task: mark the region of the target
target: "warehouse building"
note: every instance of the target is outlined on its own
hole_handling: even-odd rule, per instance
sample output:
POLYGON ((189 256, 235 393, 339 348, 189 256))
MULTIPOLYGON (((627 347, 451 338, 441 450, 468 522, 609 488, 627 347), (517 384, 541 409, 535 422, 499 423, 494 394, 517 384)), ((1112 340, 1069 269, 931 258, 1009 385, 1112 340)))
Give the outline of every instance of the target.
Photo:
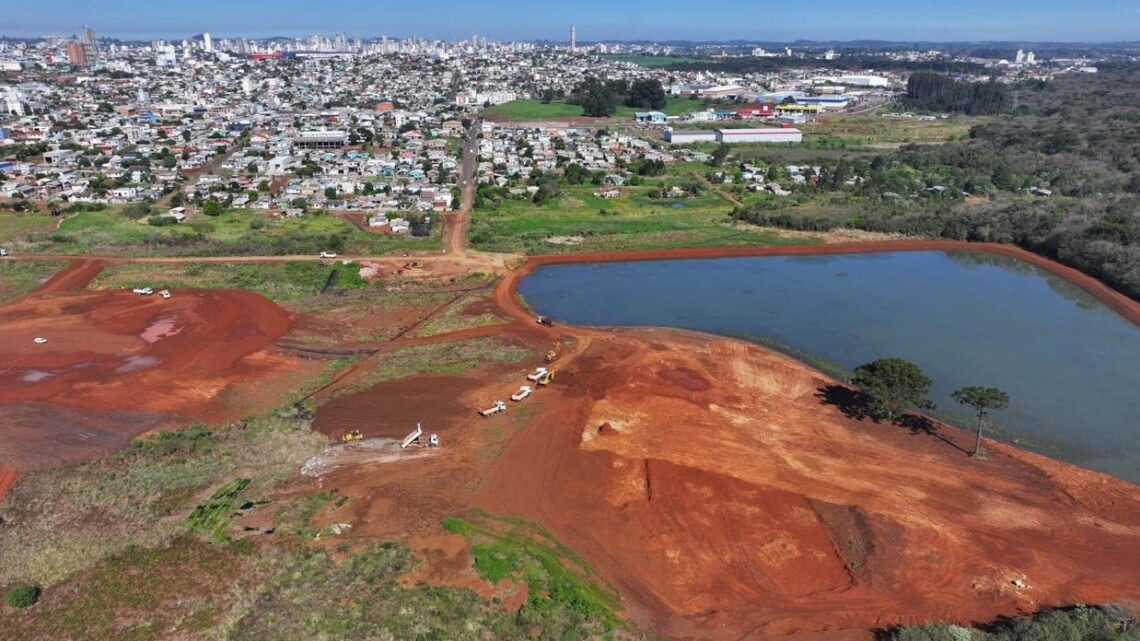
POLYGON ((665 132, 665 141, 674 144, 684 144, 702 142, 718 142, 717 133, 712 130, 674 130, 670 129, 665 132))
POLYGON ((299 149, 340 149, 347 145, 349 136, 346 130, 320 130, 318 131, 300 131, 292 139, 292 147, 299 149))
POLYGON ((782 128, 716 129, 716 141, 722 143, 771 142, 802 142, 802 131, 789 127, 782 128))
POLYGON ((838 78, 836 83, 847 85, 863 87, 888 87, 890 83, 889 79, 884 77, 867 75, 845 75, 838 78))

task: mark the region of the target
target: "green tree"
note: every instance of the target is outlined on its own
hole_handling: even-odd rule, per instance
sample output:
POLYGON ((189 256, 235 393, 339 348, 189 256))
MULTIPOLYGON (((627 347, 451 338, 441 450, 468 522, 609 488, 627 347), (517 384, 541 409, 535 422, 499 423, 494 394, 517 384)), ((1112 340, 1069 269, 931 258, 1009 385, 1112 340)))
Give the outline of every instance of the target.
POLYGON ((325 187, 324 194, 326 198, 331 200, 336 199, 337 195, 337 191, 335 187, 325 187))
POLYGON ((710 163, 713 166, 720 166, 724 161, 729 153, 729 145, 721 143, 711 154, 712 157, 710 163))
POLYGON ((646 108, 658 110, 663 109, 666 105, 666 98, 664 89, 660 81, 656 79, 637 79, 631 85, 625 103, 628 107, 641 108, 646 108))
POLYGON ((31 585, 20 585, 10 590, 7 594, 5 599, 8 606, 14 608, 21 609, 29 607, 35 604, 38 600, 41 591, 39 587, 31 585))
POLYGON ((212 217, 221 215, 223 212, 223 207, 218 201, 211 200, 203 205, 203 213, 212 217))
POLYGON ((967 386, 952 392, 952 398, 958 403, 974 409, 976 413, 976 427, 977 431, 975 447, 972 456, 976 458, 982 455, 981 444, 982 440, 984 420, 990 410, 999 410, 1007 408, 1010 400, 1007 393, 999 388, 976 386, 967 386))
POLYGON ((869 398, 868 406, 871 412, 871 416, 877 420, 898 420, 909 410, 914 408, 930 409, 935 406, 926 398, 933 381, 916 365, 900 358, 885 358, 858 366, 855 370, 852 380, 869 398))

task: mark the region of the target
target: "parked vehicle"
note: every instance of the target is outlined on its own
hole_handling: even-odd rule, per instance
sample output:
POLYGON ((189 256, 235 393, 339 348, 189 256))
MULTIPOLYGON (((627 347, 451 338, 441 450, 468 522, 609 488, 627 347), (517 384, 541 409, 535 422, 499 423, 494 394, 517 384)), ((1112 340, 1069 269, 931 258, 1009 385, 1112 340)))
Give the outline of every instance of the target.
POLYGON ((332 252, 327 252, 323 251, 319 253, 319 258, 324 259, 335 259, 337 256, 337 254, 332 252))
POLYGON ((145 296, 149 296, 154 294, 153 288, 149 287, 142 287, 140 288, 135 288, 132 290, 134 294, 145 296))
POLYGON ((169 290, 164 289, 159 292, 161 297, 164 299, 169 299, 173 296, 169 290))

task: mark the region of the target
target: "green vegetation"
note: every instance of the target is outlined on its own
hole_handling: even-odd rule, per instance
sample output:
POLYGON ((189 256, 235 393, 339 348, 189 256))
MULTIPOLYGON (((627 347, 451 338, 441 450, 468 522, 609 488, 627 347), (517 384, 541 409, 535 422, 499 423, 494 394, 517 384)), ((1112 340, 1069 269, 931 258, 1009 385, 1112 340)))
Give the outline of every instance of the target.
POLYGON ((150 286, 156 289, 199 288, 218 289, 244 289, 256 292, 278 302, 290 302, 317 296, 329 281, 331 273, 336 272, 334 287, 342 289, 360 289, 368 286, 360 279, 358 266, 326 266, 316 261, 290 261, 292 262, 237 264, 205 263, 173 264, 125 264, 108 266, 90 285, 90 289, 130 289, 135 287, 150 286))
POLYGON ((973 630, 954 625, 937 623, 914 627, 900 628, 890 632, 889 641, 1135 641, 1140 639, 1140 630, 1134 617, 1130 612, 1118 607, 1078 607, 1069 609, 1049 611, 1030 618, 1002 619, 984 631, 973 630))
POLYGON ((673 56, 636 55, 625 54, 605 54, 600 57, 620 62, 627 62, 648 68, 661 68, 679 64, 707 62, 708 60, 688 57, 673 56))
POLYGON ((341 395, 368 388, 378 383, 400 379, 418 373, 429 373, 453 375, 460 375, 485 363, 518 363, 532 355, 530 350, 499 338, 477 338, 462 341, 396 348, 385 353, 383 359, 377 359, 373 368, 368 374, 355 381, 351 389, 338 390, 341 395))
POLYGON ((845 227, 936 238, 1014 244, 1068 265, 1101 280, 1132 297, 1140 298, 1140 141, 1118 134, 1140 120, 1140 107, 1127 88, 1136 86, 1140 71, 1137 65, 1122 65, 1097 74, 1066 74, 1048 82, 1028 82, 1015 86, 1020 102, 1010 115, 972 125, 968 138, 937 145, 906 145, 893 152, 809 151, 757 150, 747 158, 734 149, 730 163, 747 160, 761 164, 772 180, 793 192, 788 198, 760 197, 733 211, 733 218, 758 225, 809 231, 824 231, 845 227), (785 167, 792 163, 799 165, 806 182, 793 184, 785 167), (829 205, 822 213, 817 206, 823 200, 829 205))
POLYGON ((867 405, 872 417, 878 420, 900 420, 908 410, 933 408, 933 404, 926 398, 933 383, 919 367, 907 361, 897 358, 884 358, 856 367, 851 381, 867 395, 867 405))
POLYGON ((1009 100, 1006 85, 993 81, 982 83, 957 81, 941 74, 929 72, 916 72, 909 77, 906 94, 902 102, 904 106, 919 110, 963 113, 977 115, 992 115, 1006 111, 1009 100))
POLYGON ((47 261, 13 261, 0 258, 0 302, 7 301, 25 294, 35 289, 55 272, 61 269, 64 265, 60 263, 47 261))
POLYGON ((247 478, 238 478, 215 491, 206 502, 195 507, 186 521, 186 525, 192 531, 207 536, 217 542, 227 541, 230 537, 228 531, 232 522, 232 515, 237 507, 237 495, 250 484, 251 480, 247 478))
POLYGON ((50 586, 104 559, 134 547, 150 548, 164 545, 188 530, 183 520, 195 505, 206 500, 205 490, 250 470, 256 471, 243 495, 254 498, 265 497, 293 477, 304 461, 324 448, 326 438, 311 431, 308 421, 295 418, 267 417, 217 429, 197 427, 137 441, 128 451, 78 466, 27 473, 1 504, 5 515, 4 534, 0 539, 0 584, 18 580, 50 586))
POLYGON ((423 337, 441 335, 463 330, 506 323, 507 321, 491 311, 487 311, 477 314, 468 314, 465 310, 470 306, 485 302, 488 310, 492 309, 490 293, 484 292, 475 295, 469 295, 458 298, 441 313, 429 320, 410 335, 417 337, 423 337))
POLYGON ((475 566, 481 578, 493 584, 506 580, 525 584, 528 589, 528 601, 524 609, 533 609, 538 612, 557 613, 557 620, 572 620, 586 632, 585 636, 615 629, 619 624, 616 597, 591 583, 597 580, 589 566, 572 551, 559 543, 551 534, 540 527, 519 519, 502 519, 482 514, 478 524, 452 517, 443 523, 450 532, 464 535, 471 541, 475 566))
MULTIPOLYGON (((608 188, 592 183, 601 181, 601 176, 584 176, 585 184, 574 184, 570 167, 550 197, 538 202, 524 194, 515 196, 509 190, 484 186, 479 189, 469 237, 471 245, 479 250, 539 254, 594 251, 616 251, 662 249, 697 246, 734 246, 808 244, 814 239, 786 239, 771 233, 729 224, 729 202, 695 178, 693 172, 709 170, 705 165, 675 164, 667 166, 665 176, 657 176, 647 167, 645 176, 637 175, 629 182, 638 184, 620 187, 621 197, 613 199, 600 199, 595 193, 608 188), (674 187, 683 192, 681 197, 661 197, 674 187)), ((530 178, 530 184, 541 184, 549 176, 530 178)))
MULTIPOLYGON (((580 117, 585 115, 583 107, 577 104, 555 101, 544 103, 538 100, 520 100, 493 106, 482 111, 480 115, 484 117, 496 117, 509 120, 530 121, 555 120, 562 118, 580 117)), ((701 101, 684 98, 668 97, 663 108, 657 109, 669 115, 682 115, 707 108, 709 104, 701 101)), ((645 111, 645 109, 616 104, 611 116, 622 118, 631 118, 636 111, 645 111)))
POLYGON ((845 147, 858 147, 863 146, 887 148, 910 144, 935 144, 968 138, 971 127, 989 122, 991 118, 959 115, 942 118, 925 119, 916 117, 904 117, 878 113, 863 115, 839 115, 817 120, 798 126, 805 134, 804 146, 821 149, 838 146, 835 141, 840 141, 845 147))
POLYGON ((37 586, 29 585, 20 585, 9 590, 5 598, 5 602, 10 608, 21 609, 29 607, 33 605, 38 601, 41 591, 37 586))
POLYGON ((974 450, 972 456, 976 458, 982 455, 981 446, 984 420, 990 410, 1000 410, 1006 408, 1009 404, 1010 399, 1007 393, 999 388, 976 386, 969 386, 957 390, 951 394, 953 399, 960 404, 975 409, 977 422, 976 421, 977 436, 974 450))
POLYGON ((12 245, 19 243, 38 232, 42 232, 50 229, 58 220, 48 215, 37 213, 12 213, 0 210, 0 245, 11 249, 12 245))
MULTIPOLYGON (((110 206, 101 210, 79 212, 63 221, 57 231, 25 235, 32 244, 28 251, 48 253, 82 254, 101 253, 132 255, 219 256, 315 254, 321 251, 361 254, 384 254, 399 251, 434 249, 439 247, 439 230, 427 238, 374 234, 359 230, 341 217, 319 212, 310 212, 297 219, 282 219, 254 210, 233 210, 211 215, 194 215, 184 224, 149 224, 149 208, 110 206)), ((174 219, 161 217, 164 222, 174 219)))

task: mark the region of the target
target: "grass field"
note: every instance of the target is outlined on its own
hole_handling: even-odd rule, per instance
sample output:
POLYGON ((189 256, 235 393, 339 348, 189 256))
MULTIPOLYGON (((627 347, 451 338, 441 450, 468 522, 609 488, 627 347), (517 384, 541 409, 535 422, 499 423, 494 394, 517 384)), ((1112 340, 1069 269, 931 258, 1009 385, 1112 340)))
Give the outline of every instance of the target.
MULTIPOLYGON (((559 118, 581 117, 583 113, 582 107, 562 102, 555 102, 544 104, 536 100, 520 100, 493 106, 481 111, 482 116, 524 121, 535 120, 555 120, 559 118)), ((707 108, 701 101, 683 98, 669 97, 662 111, 669 115, 678 116, 707 108)), ((649 110, 623 106, 618 106, 613 118, 632 118, 635 112, 649 110)))
POLYGON ((31 235, 27 252, 77 254, 102 253, 133 255, 277 255, 311 253, 327 250, 345 253, 382 254, 400 251, 438 249, 442 225, 437 225, 429 238, 372 234, 360 230, 336 215, 313 212, 299 219, 279 219, 254 210, 232 210, 215 217, 196 214, 184 224, 158 227, 123 215, 124 208, 113 206, 101 211, 77 213, 63 221, 58 230, 31 235))
POLYGON ((334 268, 338 271, 336 288, 354 289, 368 286, 360 280, 358 267, 337 265, 326 266, 314 261, 297 261, 280 263, 236 264, 232 265, 209 263, 170 264, 124 264, 107 266, 90 285, 90 289, 130 289, 136 287, 149 286, 158 289, 200 288, 211 289, 245 289, 259 293, 277 302, 290 302, 318 295, 334 268))
POLYGON ((61 263, 46 261, 10 261, 0 258, 0 302, 7 301, 32 291, 53 274, 65 265, 61 263))
POLYGON ((956 115, 945 119, 927 120, 886 116, 878 114, 860 115, 839 115, 809 122, 798 127, 805 132, 805 145, 815 138, 830 137, 856 144, 882 148, 891 148, 910 143, 927 144, 936 144, 967 137, 972 126, 989 121, 991 118, 956 115))
POLYGON ((623 197, 605 201, 592 194, 599 188, 589 185, 563 187, 563 197, 537 206, 526 200, 505 200, 496 207, 474 211, 470 239, 474 249, 541 254, 598 251, 625 251, 693 247, 807 244, 813 240, 790 240, 770 233, 727 224, 732 204, 708 188, 696 197, 673 199, 653 199, 649 193, 658 187, 695 181, 692 172, 709 170, 705 165, 676 164, 669 167, 669 172, 665 177, 649 179, 641 186, 623 188, 623 197))
POLYGON ((57 220, 51 216, 39 213, 17 213, 0 211, 0 246, 6 246, 24 241, 30 235, 40 232, 49 231, 56 224, 57 220))

